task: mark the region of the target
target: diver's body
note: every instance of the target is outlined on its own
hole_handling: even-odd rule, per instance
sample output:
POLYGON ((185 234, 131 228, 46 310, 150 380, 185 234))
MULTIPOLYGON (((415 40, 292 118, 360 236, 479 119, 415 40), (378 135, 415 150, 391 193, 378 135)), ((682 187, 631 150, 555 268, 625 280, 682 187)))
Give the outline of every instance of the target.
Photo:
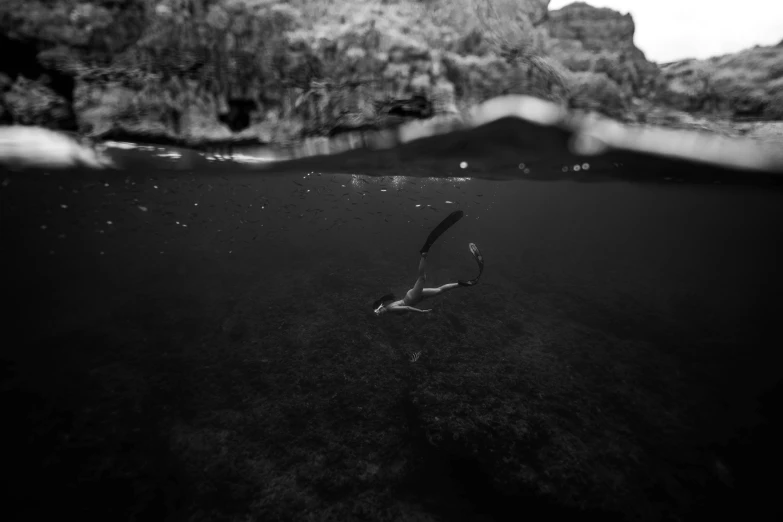
POLYGON ((413 288, 407 291, 403 299, 395 300, 394 294, 388 294, 377 301, 373 306, 374 312, 378 315, 389 312, 400 313, 412 312, 425 313, 431 312, 431 309, 421 309, 414 306, 424 300, 461 286, 471 286, 477 283, 483 271, 483 258, 475 244, 470 242, 469 247, 479 266, 479 276, 472 280, 461 280, 455 283, 448 283, 438 287, 425 288, 426 278, 426 261, 429 249, 437 238, 447 229, 463 217, 462 211, 456 211, 451 214, 432 231, 420 253, 420 258, 418 270, 418 277, 413 288))
POLYGON ((414 286, 408 291, 403 299, 394 301, 384 306, 379 314, 385 312, 405 313, 410 311, 422 313, 426 313, 431 312, 431 309, 420 309, 413 306, 430 297, 441 294, 449 290, 459 287, 460 283, 450 283, 434 288, 425 288, 426 278, 426 263, 427 253, 423 252, 419 262, 418 277, 414 286))

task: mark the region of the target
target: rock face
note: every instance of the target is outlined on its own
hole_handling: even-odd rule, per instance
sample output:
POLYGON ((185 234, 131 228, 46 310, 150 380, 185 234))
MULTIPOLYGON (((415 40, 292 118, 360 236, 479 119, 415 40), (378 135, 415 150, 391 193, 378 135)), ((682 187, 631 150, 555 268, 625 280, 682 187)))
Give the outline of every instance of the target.
POLYGON ((686 60, 665 64, 662 68, 666 83, 659 96, 660 101, 671 107, 690 112, 715 115, 737 119, 783 120, 783 45, 766 47, 758 46, 737 53, 700 60, 686 60))
POLYGON ((581 98, 578 91, 571 104, 580 107, 597 108, 590 105, 605 106, 609 112, 627 112, 633 98, 652 98, 660 87, 662 82, 658 66, 646 59, 644 54, 634 43, 635 24, 630 14, 623 15, 611 9, 594 7, 582 2, 577 2, 551 12, 545 25, 550 35, 549 53, 575 74, 575 88, 583 93, 604 92, 603 100, 597 100, 592 95, 581 98))
POLYGON ((567 102, 573 107, 594 110, 625 121, 653 121, 656 103, 682 111, 783 119, 783 43, 731 60, 666 64, 663 74, 633 43, 635 27, 632 16, 580 2, 549 12, 549 0, 492 0, 495 19, 487 26, 477 26, 474 0, 439 0, 445 23, 424 12, 419 1, 370 3, 352 0, 337 4, 315 19, 288 3, 253 0, 214 0, 207 14, 188 11, 179 0, 158 0, 155 12, 132 10, 139 0, 113 12, 83 1, 72 13, 64 0, 36 4, 36 10, 10 9, 24 0, 13 0, 11 7, 0 4, 0 47, 0 124, 34 124, 73 130, 96 137, 119 136, 170 143, 196 144, 252 140, 288 144, 307 138, 393 127, 409 119, 456 118, 469 107, 503 94, 523 94, 567 102), (522 41, 537 58, 529 60, 517 52, 522 41), (136 27, 136 32, 120 31, 119 27, 136 27), (727 76, 725 68, 738 71, 727 76))
POLYGON ((550 0, 532 0, 524 4, 525 10, 531 22, 535 27, 547 21, 550 13, 549 8, 550 0))
POLYGON ((550 12, 547 27, 551 37, 560 40, 575 40, 581 42, 583 48, 590 51, 599 52, 611 49, 622 50, 636 53, 644 57, 643 53, 634 45, 633 40, 635 29, 634 21, 630 14, 623 15, 618 12, 608 8, 597 8, 583 2, 576 2, 566 6, 561 9, 550 12))
POLYGON ((0 111, 0 124, 52 125, 65 130, 76 130, 76 120, 72 108, 74 95, 75 81, 73 77, 56 69, 48 67, 39 60, 39 45, 34 41, 16 40, 0 33, 0 111))
MULTIPOLYGON (((456 116, 463 108, 500 94, 525 93, 547 97, 553 90, 551 81, 529 64, 513 64, 492 53, 487 39, 455 22, 461 16, 469 23, 471 0, 457 6, 444 2, 449 22, 442 28, 422 13, 419 2, 404 2, 372 7, 357 1, 345 8, 336 7, 312 24, 305 23, 303 13, 289 4, 248 0, 217 0, 201 18, 173 0, 159 0, 136 35, 119 36, 113 28, 138 19, 131 6, 106 13, 88 1, 75 11, 55 0, 34 13, 12 15, 37 30, 13 32, 14 44, 24 37, 37 42, 37 34, 55 24, 67 26, 86 16, 76 34, 55 32, 55 41, 39 41, 23 61, 43 71, 15 71, 0 58, 0 122, 38 124, 78 130, 94 137, 126 135, 142 139, 193 144, 203 141, 247 139, 295 141, 304 137, 395 126, 405 120, 456 116), (43 70, 41 54, 62 50, 84 66, 63 76, 59 69, 43 70), (124 51, 94 60, 90 34, 97 30, 106 42, 117 40, 124 51), (63 77, 71 83, 63 88, 57 82, 63 77), (224 23, 228 18, 236 21, 231 27, 224 23), (430 37, 439 31, 441 39, 430 37)), ((499 0, 492 4, 507 26, 507 14, 521 6, 537 34, 548 17, 549 0, 499 0)))

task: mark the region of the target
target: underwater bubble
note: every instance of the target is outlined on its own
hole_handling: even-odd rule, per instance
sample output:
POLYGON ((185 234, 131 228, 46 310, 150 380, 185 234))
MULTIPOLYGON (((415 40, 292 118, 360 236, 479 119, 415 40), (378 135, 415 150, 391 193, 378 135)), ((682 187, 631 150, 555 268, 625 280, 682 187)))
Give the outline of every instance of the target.
POLYGON ((565 166, 561 168, 562 172, 566 172, 568 171, 568 167, 566 166, 565 166))
POLYGON ((581 170, 581 169, 580 165, 574 165, 573 168, 574 171, 577 172, 581 170))
POLYGON ((583 163, 582 165, 582 169, 584 170, 588 170, 590 167, 589 163, 583 163))
POLYGON ((466 161, 465 163, 464 161, 460 163, 460 168, 464 169, 467 168, 468 165, 466 161))

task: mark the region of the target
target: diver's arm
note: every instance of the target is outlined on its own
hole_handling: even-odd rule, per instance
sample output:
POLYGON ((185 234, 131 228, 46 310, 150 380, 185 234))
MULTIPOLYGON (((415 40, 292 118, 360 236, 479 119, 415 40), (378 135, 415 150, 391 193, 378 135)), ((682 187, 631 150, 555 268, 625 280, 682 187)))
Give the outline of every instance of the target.
POLYGON ((404 307, 408 310, 423 313, 428 313, 432 311, 431 309, 424 310, 409 306, 404 307))
POLYGON ((398 305, 387 305, 385 308, 387 312, 399 313, 406 312, 407 312, 407 307, 398 305))
POLYGON ((403 305, 394 305, 386 307, 389 312, 400 313, 405 313, 411 311, 425 313, 430 311, 428 310, 422 310, 414 307, 403 305))

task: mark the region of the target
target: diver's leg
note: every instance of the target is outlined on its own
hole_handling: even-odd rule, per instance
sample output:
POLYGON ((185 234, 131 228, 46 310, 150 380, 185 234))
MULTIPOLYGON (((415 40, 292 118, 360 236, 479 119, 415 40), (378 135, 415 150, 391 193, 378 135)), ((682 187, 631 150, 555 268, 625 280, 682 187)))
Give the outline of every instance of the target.
POLYGON ((422 252, 424 253, 421 253, 420 261, 418 267, 418 277, 420 278, 424 277, 426 280, 426 264, 427 252, 422 252))
POLYGON ((418 302, 421 298, 423 289, 426 282, 426 261, 427 253, 425 252, 421 254, 418 270, 418 276, 414 287, 407 292, 404 299, 405 303, 409 305, 412 303, 418 302))
POLYGON ((421 293, 422 297, 430 297, 442 294, 450 290, 457 288, 462 285, 458 283, 448 283, 436 288, 424 288, 421 293))

